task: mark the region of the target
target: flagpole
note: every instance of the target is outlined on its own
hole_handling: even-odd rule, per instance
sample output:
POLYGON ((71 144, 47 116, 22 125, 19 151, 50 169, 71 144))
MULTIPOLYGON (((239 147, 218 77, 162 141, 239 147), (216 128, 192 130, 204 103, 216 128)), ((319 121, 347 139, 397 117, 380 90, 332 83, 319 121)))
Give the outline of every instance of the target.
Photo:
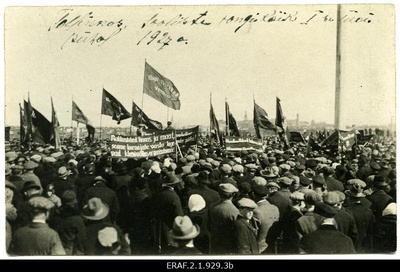
POLYGON ((337 23, 336 44, 336 69, 335 90, 335 114, 334 125, 335 129, 339 130, 341 126, 340 122, 341 100, 340 96, 341 90, 341 39, 341 6, 342 5, 338 4, 337 9, 337 23))
MULTIPOLYGON (((70 126, 71 130, 71 139, 70 143, 72 143, 73 137, 73 119, 72 121, 73 117, 73 110, 72 108, 71 115, 71 122, 70 126)), ((74 101, 73 96, 72 94, 72 105, 74 101)), ((72 107, 73 109, 73 104, 72 107)))
POLYGON ((226 122, 226 136, 229 136, 229 110, 226 96, 225 98, 225 106, 226 122))
POLYGON ((169 120, 169 118, 168 120, 169 112, 169 107, 167 105, 167 124, 169 120))
POLYGON ((80 140, 79 136, 80 137, 79 133, 80 135, 79 126, 79 122, 77 122, 77 129, 76 127, 77 133, 76 131, 77 135, 76 138, 77 136, 77 144, 79 147, 80 140))

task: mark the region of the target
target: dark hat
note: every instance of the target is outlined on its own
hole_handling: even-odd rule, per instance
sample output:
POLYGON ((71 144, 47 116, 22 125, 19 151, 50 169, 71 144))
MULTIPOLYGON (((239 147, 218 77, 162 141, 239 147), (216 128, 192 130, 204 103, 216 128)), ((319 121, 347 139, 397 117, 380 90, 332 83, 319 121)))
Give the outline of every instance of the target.
POLYGON ((146 171, 149 171, 150 170, 153 163, 153 161, 151 160, 147 160, 149 161, 146 161, 141 164, 141 168, 146 171))
POLYGON ((100 220, 104 218, 108 215, 109 211, 109 209, 108 205, 102 202, 100 198, 90 198, 88 202, 83 208, 82 213, 81 213, 84 218, 92 220, 100 220))
POLYGON ((269 182, 268 182, 266 186, 267 188, 272 187, 274 187, 280 189, 280 186, 275 182, 271 181, 269 182))
POLYGON ((252 200, 246 197, 244 197, 240 199, 237 203, 239 208, 245 208, 254 209, 258 207, 256 203, 252 200))
POLYGON ((78 202, 77 199, 76 193, 72 190, 68 190, 64 191, 61 198, 62 202, 62 204, 76 204, 78 202))
POLYGON ((23 186, 23 190, 21 191, 26 191, 32 189, 39 190, 42 188, 33 181, 26 181, 23 186))
POLYGON ((197 224, 193 224, 193 223, 189 216, 185 215, 183 216, 179 216, 175 217, 172 229, 170 231, 169 229, 169 234, 172 239, 179 240, 187 240, 192 239, 198 236, 200 232, 200 228, 197 224))
POLYGON ((333 167, 327 166, 323 168, 322 171, 324 174, 329 176, 330 175, 336 174, 335 173, 335 171, 333 167))
POLYGON ((255 184, 253 187, 253 190, 254 194, 262 197, 267 196, 268 192, 268 190, 266 186, 262 185, 255 184))
POLYGON ((323 185, 327 183, 326 182, 324 178, 325 177, 323 177, 320 175, 316 175, 312 177, 313 182, 315 182, 315 183, 323 185))
POLYGON ((307 186, 311 184, 311 180, 310 179, 306 177, 301 175, 300 177, 299 175, 300 180, 300 184, 304 186, 307 186))
POLYGON ((389 162, 386 160, 382 160, 380 163, 381 168, 388 169, 389 167, 389 162))
POLYGON ((304 165, 300 164, 296 164, 295 167, 296 170, 300 170, 301 171, 306 169, 306 167, 304 165))
POLYGON ((380 170, 381 168, 381 166, 376 162, 374 161, 370 163, 371 168, 374 170, 380 170))
POLYGON ((338 210, 335 208, 323 202, 316 202, 315 205, 314 212, 321 215, 322 216, 328 218, 333 218, 336 214, 338 210))
POLYGON ((384 177, 380 175, 374 175, 373 180, 373 186, 377 187, 378 188, 383 188, 388 186, 388 183, 386 182, 384 177))
POLYGON ((239 191, 242 193, 247 194, 252 191, 252 187, 250 183, 248 182, 241 182, 239 186, 239 191))
POLYGON ((200 171, 197 177, 198 181, 205 184, 210 184, 210 181, 209 181, 207 173, 203 171, 200 171))
POLYGON ((318 161, 314 159, 310 159, 306 161, 306 165, 311 168, 316 167, 318 163, 318 161))

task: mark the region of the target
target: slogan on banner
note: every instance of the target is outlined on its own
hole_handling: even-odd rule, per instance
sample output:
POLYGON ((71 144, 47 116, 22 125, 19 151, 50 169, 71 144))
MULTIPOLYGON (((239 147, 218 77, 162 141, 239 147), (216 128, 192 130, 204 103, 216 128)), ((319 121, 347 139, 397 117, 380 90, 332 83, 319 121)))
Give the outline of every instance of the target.
POLYGON ((292 131, 290 131, 290 141, 293 142, 297 142, 304 143, 306 142, 303 136, 300 132, 292 131))
POLYGON ((198 137, 199 126, 197 126, 192 128, 186 129, 177 129, 176 131, 176 135, 177 143, 179 144, 180 148, 189 148, 192 146, 197 145, 197 141, 198 137))
POLYGON ((244 150, 249 151, 263 151, 263 144, 262 139, 253 138, 247 137, 234 137, 230 136, 225 138, 226 150, 229 151, 240 151, 244 150))
POLYGON ((151 135, 141 136, 133 136, 111 135, 111 156, 114 158, 143 158, 174 153, 176 145, 175 142, 175 131, 160 131, 151 135))

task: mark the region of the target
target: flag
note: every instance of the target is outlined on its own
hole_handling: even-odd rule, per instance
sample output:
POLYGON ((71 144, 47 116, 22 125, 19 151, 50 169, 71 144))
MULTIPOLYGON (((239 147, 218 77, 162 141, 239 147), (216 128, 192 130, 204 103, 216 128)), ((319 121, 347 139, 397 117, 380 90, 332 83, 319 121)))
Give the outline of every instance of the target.
POLYGON ((228 102, 225 102, 226 123, 227 128, 228 136, 236 136, 240 137, 240 133, 235 119, 230 111, 228 102))
POLYGON ((41 144, 46 144, 50 143, 52 126, 51 122, 45 117, 37 110, 33 107, 31 106, 30 101, 24 101, 25 110, 25 114, 30 112, 31 114, 27 116, 28 121, 31 120, 31 126, 28 122, 28 132, 29 130, 33 133, 31 138, 33 142, 41 144))
POLYGON ((31 106, 29 94, 28 95, 28 101, 25 101, 24 99, 24 108, 23 106, 26 126, 25 143, 29 145, 28 146, 32 143, 33 132, 32 117, 32 106, 31 106))
POLYGON ((112 120, 116 120, 118 125, 119 124, 120 124, 122 120, 127 119, 131 117, 131 115, 117 99, 107 91, 103 88, 102 103, 102 107, 101 114, 106 115, 112 116, 112 120))
POLYGON ((131 125, 134 126, 138 126, 139 124, 143 124, 147 126, 148 129, 158 130, 162 130, 162 123, 151 119, 133 102, 132 103, 132 114, 131 125))
POLYGON ((254 114, 253 121, 256 132, 257 137, 260 138, 261 138, 260 130, 258 129, 262 128, 268 130, 272 130, 276 131, 276 127, 273 123, 269 121, 268 116, 268 115, 265 110, 255 103, 255 100, 254 103, 254 114))
POLYGON ((21 105, 22 104, 19 104, 20 108, 20 146, 29 145, 28 130, 28 123, 27 118, 25 114, 25 112, 21 105))
POLYGON ((55 147, 57 150, 60 146, 60 138, 58 128, 60 125, 54 108, 53 99, 51 98, 52 113, 51 126, 50 143, 55 146, 55 147))
POLYGON ((277 96, 276 101, 276 114, 275 125, 281 129, 281 131, 279 131, 280 138, 284 141, 286 146, 289 147, 290 147, 290 134, 287 125, 286 119, 283 114, 282 108, 280 102, 280 100, 277 96))
POLYGON ((211 101, 210 102, 210 130, 211 138, 217 141, 217 145, 221 146, 222 144, 221 137, 220 133, 219 126, 217 119, 215 115, 211 101))
POLYGON ((85 124, 88 132, 87 141, 88 142, 92 142, 94 139, 95 129, 91 122, 89 120, 84 114, 74 101, 72 101, 72 120, 77 122, 85 124))
POLYGON ((166 78, 159 73, 145 61, 144 83, 143 92, 147 94, 151 97, 157 100, 168 107, 172 108, 176 110, 180 110, 181 105, 179 100, 180 94, 172 81, 166 78))
POLYGON ((347 151, 351 151, 353 150, 353 146, 356 142, 356 133, 354 130, 346 131, 341 130, 339 133, 339 149, 343 152, 347 151))

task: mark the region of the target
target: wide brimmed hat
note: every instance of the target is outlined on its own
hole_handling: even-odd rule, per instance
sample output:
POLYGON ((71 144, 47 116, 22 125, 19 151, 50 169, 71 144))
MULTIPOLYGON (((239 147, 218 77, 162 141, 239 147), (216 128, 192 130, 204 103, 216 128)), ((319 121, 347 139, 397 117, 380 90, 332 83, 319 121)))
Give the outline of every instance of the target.
POLYGON ((103 203, 100 198, 90 198, 88 202, 83 208, 82 213, 81 213, 84 218, 92 220, 99 220, 103 219, 107 216, 109 212, 109 208, 107 204, 103 203))
POLYGON ((179 240, 187 240, 192 239, 198 236, 200 232, 200 228, 197 224, 193 224, 191 219, 187 216, 186 215, 184 216, 178 216, 175 218, 172 230, 169 231, 169 234, 172 239, 179 240))
POLYGON ((265 169, 263 170, 261 170, 260 173, 261 176, 268 179, 277 177, 277 175, 273 172, 271 170, 265 169))

